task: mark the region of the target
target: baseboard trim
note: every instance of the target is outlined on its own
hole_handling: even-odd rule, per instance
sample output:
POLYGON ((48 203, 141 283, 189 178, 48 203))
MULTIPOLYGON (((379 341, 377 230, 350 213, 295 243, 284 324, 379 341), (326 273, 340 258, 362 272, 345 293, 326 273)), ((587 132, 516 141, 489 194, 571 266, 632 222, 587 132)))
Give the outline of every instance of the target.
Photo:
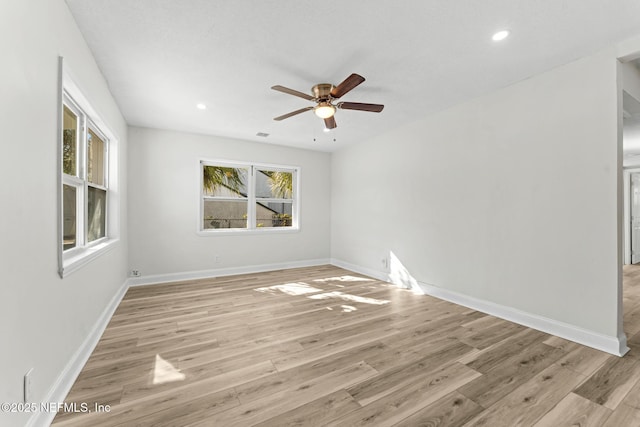
MULTIPOLYGON (((622 356, 628 352, 626 336, 623 332, 618 337, 605 335, 573 325, 484 300, 445 289, 434 285, 418 282, 421 293, 460 305, 497 317, 556 336, 617 356, 622 356)), ((331 264, 381 280, 393 283, 389 274, 353 264, 337 259, 332 259, 331 264)))
POLYGON ((330 262, 332 266, 333 265, 342 268, 374 278, 383 281, 391 283, 391 281, 388 273, 383 272, 372 269, 349 263, 345 261, 338 259, 331 258, 330 262))
POLYGON ((129 286, 139 286, 180 281, 201 279, 226 276, 230 276, 242 274, 258 273, 284 269, 319 266, 330 264, 330 259, 316 259, 314 260, 308 260, 268 264, 246 266, 225 268, 185 272, 162 274, 131 278, 126 281, 129 286))
POLYGON ((436 286, 417 282, 425 294, 476 310, 497 317, 569 340, 602 351, 618 356, 623 356, 629 349, 626 344, 626 338, 623 333, 621 337, 614 337, 595 332, 573 325, 484 300, 479 299, 441 288, 436 286))
MULTIPOLYGON (((73 355, 50 389, 46 396, 40 401, 44 402, 63 402, 71 388, 99 341, 103 333, 126 292, 128 288, 126 280, 112 298, 94 325, 82 344, 73 355)), ((29 427, 50 426, 57 412, 35 412, 30 418, 25 426, 29 427)))

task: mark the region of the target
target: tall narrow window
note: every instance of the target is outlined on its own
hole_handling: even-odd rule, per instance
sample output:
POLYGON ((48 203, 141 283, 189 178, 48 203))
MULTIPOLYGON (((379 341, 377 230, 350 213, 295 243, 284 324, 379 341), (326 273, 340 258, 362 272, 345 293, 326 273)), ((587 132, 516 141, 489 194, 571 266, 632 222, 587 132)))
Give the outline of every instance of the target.
POLYGON ((89 247, 107 236, 108 170, 107 158, 108 140, 87 114, 66 92, 63 97, 62 142, 62 245, 65 257, 69 257, 85 248, 89 247))
POLYGON ((200 231, 234 230, 289 229, 298 229, 297 187, 298 169, 289 167, 253 164, 237 164, 222 162, 201 162, 201 213, 200 231))
MULTIPOLYGON (((63 136, 62 140, 63 144, 63 164, 62 166, 64 175, 68 177, 65 181, 74 181, 77 176, 77 163, 79 119, 77 114, 66 105, 63 105, 63 136)), ((70 249, 76 247, 76 239, 77 235, 76 230, 77 196, 76 186, 72 182, 63 185, 63 246, 64 250, 70 249)))
POLYGON ((105 138, 100 136, 98 131, 89 126, 87 137, 87 190, 88 200, 87 204, 88 208, 87 217, 87 241, 92 242, 106 236, 106 205, 107 193, 105 173, 106 154, 105 156, 106 147, 105 138))

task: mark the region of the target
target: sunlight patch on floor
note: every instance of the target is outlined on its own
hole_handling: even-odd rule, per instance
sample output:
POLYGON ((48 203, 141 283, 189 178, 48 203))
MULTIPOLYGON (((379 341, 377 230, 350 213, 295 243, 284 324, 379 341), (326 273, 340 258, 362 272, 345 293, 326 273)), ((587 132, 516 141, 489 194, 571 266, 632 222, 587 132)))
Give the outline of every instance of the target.
POLYGON ((179 369, 175 368, 171 363, 164 359, 158 354, 156 354, 155 366, 154 370, 153 383, 155 385, 184 380, 186 378, 185 374, 181 373, 179 369))
POLYGON ((315 299, 327 299, 334 298, 341 299, 347 301, 363 303, 375 305, 381 305, 389 303, 391 301, 358 296, 344 293, 339 291, 333 291, 309 296, 306 298, 315 299))
POLYGON ((255 291, 267 293, 277 293, 278 291, 292 296, 301 295, 312 293, 322 292, 322 290, 308 285, 304 283, 297 282, 295 283, 291 283, 276 285, 268 287, 264 287, 255 289, 255 291))
POLYGON ((360 282, 373 281, 373 279, 364 278, 362 277, 358 277, 347 275, 344 276, 332 277, 329 278, 317 279, 312 280, 315 282, 360 282))

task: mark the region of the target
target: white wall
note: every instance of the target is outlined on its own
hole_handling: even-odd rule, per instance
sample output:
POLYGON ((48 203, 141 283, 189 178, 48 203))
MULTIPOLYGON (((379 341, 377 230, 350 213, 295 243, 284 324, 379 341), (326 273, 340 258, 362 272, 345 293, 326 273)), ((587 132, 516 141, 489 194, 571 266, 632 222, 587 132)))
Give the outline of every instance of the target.
POLYGON ((465 296, 568 325, 616 340, 622 331, 618 328, 619 274, 617 216, 618 193, 617 86, 615 53, 607 52, 575 62, 431 116, 334 154, 332 161, 332 257, 369 270, 382 271, 380 258, 392 251, 416 280, 465 296))
MULTIPOLYGON (((0 157, 0 199, 1 203, 0 242, 1 283, 0 292, 0 402, 22 402, 23 375, 32 367, 33 402, 43 401, 75 353, 83 344, 105 308, 126 280, 127 253, 126 232, 126 189, 121 186, 121 230, 123 238, 113 250, 62 280, 57 273, 57 187, 58 55, 62 56, 92 104, 119 139, 121 152, 126 151, 126 125, 93 58, 63 0, 0 1, 0 51, 3 57, 0 72, 0 121, 2 153, 0 157)), ((0 426, 25 425, 29 414, 0 414, 0 426)), ((121 155, 120 184, 126 181, 126 159, 121 155)))
POLYGON ((141 271, 142 279, 152 276, 152 280, 164 280, 167 276, 201 272, 206 275, 214 270, 245 269, 249 267, 279 264, 295 265, 302 262, 317 260, 328 260, 330 255, 330 154, 231 139, 133 127, 129 130, 130 268, 141 271), (197 234, 199 203, 199 163, 201 159, 220 159, 300 166, 301 231, 296 233, 276 234, 228 235, 201 236, 197 234), (215 255, 219 256, 219 263, 214 263, 215 255))
POLYGON ((627 93, 640 102, 640 71, 633 62, 627 62, 621 64, 621 68, 623 77, 624 89, 627 93))

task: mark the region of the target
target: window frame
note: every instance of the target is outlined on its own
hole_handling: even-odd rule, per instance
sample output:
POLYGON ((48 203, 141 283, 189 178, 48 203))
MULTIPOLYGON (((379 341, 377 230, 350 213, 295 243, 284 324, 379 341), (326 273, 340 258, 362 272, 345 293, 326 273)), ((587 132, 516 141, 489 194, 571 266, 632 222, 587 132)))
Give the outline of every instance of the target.
MULTIPOLYGON (((75 254, 81 252, 81 248, 78 245, 78 241, 82 234, 77 231, 84 229, 84 220, 85 216, 82 208, 84 205, 84 197, 83 180, 79 177, 83 174, 81 171, 82 167, 79 160, 83 158, 83 153, 82 144, 79 142, 82 138, 84 125, 82 111, 72 98, 63 89, 62 108, 63 113, 66 106, 75 115, 77 123, 77 132, 75 140, 75 175, 69 175, 64 172, 64 166, 61 165, 61 171, 63 190, 64 194, 64 185, 69 186, 75 189, 76 199, 75 219, 76 217, 75 236, 76 243, 74 247, 66 250, 64 248, 64 200, 61 201, 63 217, 63 250, 63 259, 67 259, 71 257, 75 254)), ((61 150, 64 143, 64 136, 62 133, 60 142, 61 150)))
POLYGON ((109 207, 110 203, 109 176, 109 152, 110 140, 106 135, 91 118, 87 117, 87 123, 85 131, 85 153, 82 155, 85 163, 85 193, 86 201, 85 206, 84 229, 85 245, 90 246, 97 245, 109 239, 109 207), (105 191, 104 236, 98 238, 93 240, 89 241, 89 214, 88 210, 89 204, 89 188, 105 191), (91 182, 88 177, 88 134, 90 128, 104 143, 103 152, 103 160, 102 165, 103 179, 103 185, 99 185, 91 182))
POLYGON ((111 249, 118 240, 119 220, 117 213, 119 204, 114 198, 114 190, 117 186, 117 138, 92 107, 63 63, 63 59, 59 57, 59 87, 58 136, 57 140, 58 146, 58 272, 62 279, 95 258, 111 249), (63 164, 64 156, 63 150, 64 142, 64 116, 65 106, 77 117, 77 125, 75 159, 75 176, 65 173, 63 164), (104 213, 104 236, 89 241, 89 188, 95 188, 105 192, 104 213), (89 182, 88 171, 88 137, 89 129, 103 141, 102 163, 103 185, 89 182), (64 250, 65 219, 64 210, 64 186, 74 187, 76 191, 75 234, 75 247, 64 250))
POLYGON ((204 236, 227 234, 255 234, 290 233, 300 231, 300 167, 296 166, 242 161, 200 159, 198 163, 198 177, 199 181, 198 188, 198 213, 197 234, 204 236), (204 166, 217 166, 237 168, 247 168, 249 180, 246 184, 247 194, 246 198, 238 197, 234 198, 219 196, 206 196, 204 186, 204 166), (213 228, 207 229, 203 228, 204 220, 204 204, 206 200, 247 201, 247 228, 213 228), (265 198, 256 196, 256 172, 259 170, 287 172, 292 172, 292 199, 265 198), (269 227, 258 227, 256 204, 261 201, 291 203, 292 215, 291 226, 269 227))

